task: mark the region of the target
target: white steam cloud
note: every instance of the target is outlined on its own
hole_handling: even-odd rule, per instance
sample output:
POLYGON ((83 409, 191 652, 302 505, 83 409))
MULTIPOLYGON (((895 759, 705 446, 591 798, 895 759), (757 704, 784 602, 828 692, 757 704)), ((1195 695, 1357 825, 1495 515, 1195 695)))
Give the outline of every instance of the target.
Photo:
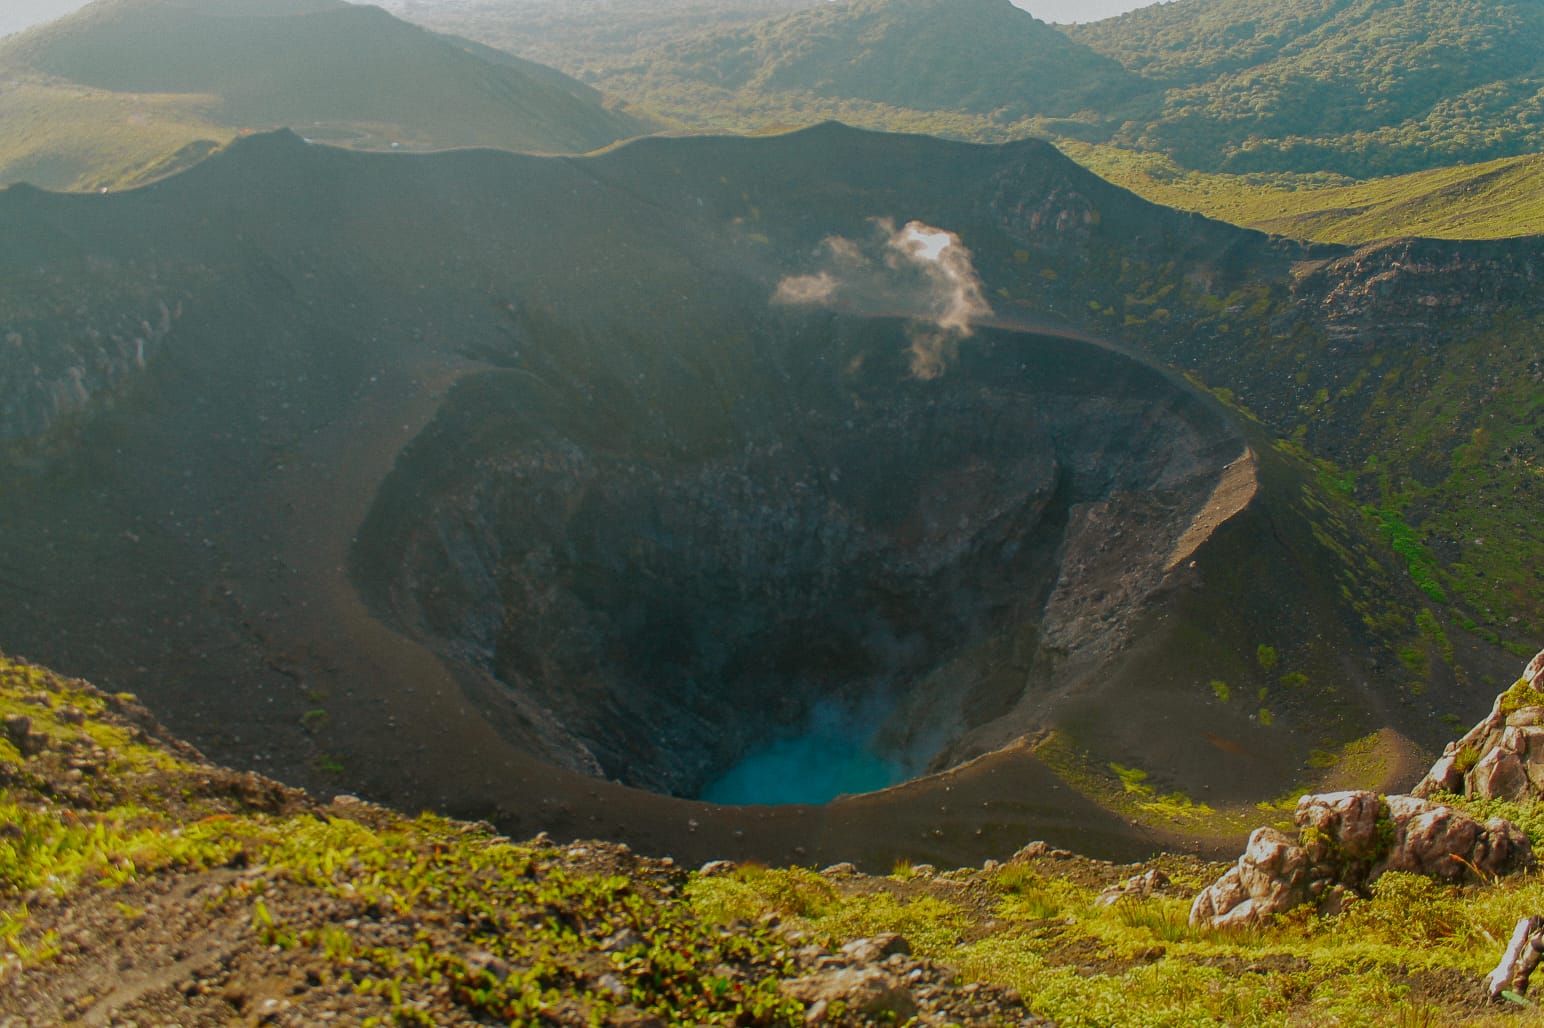
POLYGON ((913 220, 898 230, 891 219, 874 219, 877 240, 867 248, 845 237, 831 236, 823 242, 823 259, 827 267, 816 273, 782 278, 772 298, 773 303, 805 305, 815 304, 873 314, 897 314, 912 319, 908 327, 912 373, 923 380, 939 377, 955 357, 959 340, 972 334, 971 321, 992 314, 971 254, 954 233, 913 220))

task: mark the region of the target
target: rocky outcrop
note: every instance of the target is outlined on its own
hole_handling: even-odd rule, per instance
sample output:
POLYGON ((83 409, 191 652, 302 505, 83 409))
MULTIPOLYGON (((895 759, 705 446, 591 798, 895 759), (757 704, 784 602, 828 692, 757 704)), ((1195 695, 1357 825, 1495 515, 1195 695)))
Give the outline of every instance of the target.
POLYGON ((85 288, 69 289, 50 279, 40 286, 41 296, 30 311, 20 304, 0 314, 0 442, 10 443, 42 434, 63 418, 83 410, 145 370, 173 332, 174 323, 182 316, 182 304, 150 295, 133 295, 135 289, 149 290, 149 286, 132 281, 120 287, 99 286, 109 297, 90 302, 85 288), (71 304, 68 318, 49 309, 49 305, 71 304))
POLYGON ((1457 809, 1408 795, 1380 796, 1366 790, 1302 796, 1294 815, 1298 838, 1266 826, 1255 830, 1237 863, 1195 899, 1190 916, 1191 925, 1234 929, 1261 924, 1274 915, 1311 901, 1326 911, 1338 910, 1349 897, 1361 894, 1381 875, 1390 871, 1422 874, 1457 883, 1467 876, 1498 876, 1529 867, 1535 862, 1531 844, 1521 829, 1498 817, 1482 823, 1457 809))
POLYGON ((1539 652, 1525 668, 1522 676, 1509 691, 1498 695, 1489 714, 1460 739, 1445 746, 1443 755, 1411 793, 1426 798, 1443 792, 1486 799, 1524 800, 1544 796, 1544 651, 1539 652))

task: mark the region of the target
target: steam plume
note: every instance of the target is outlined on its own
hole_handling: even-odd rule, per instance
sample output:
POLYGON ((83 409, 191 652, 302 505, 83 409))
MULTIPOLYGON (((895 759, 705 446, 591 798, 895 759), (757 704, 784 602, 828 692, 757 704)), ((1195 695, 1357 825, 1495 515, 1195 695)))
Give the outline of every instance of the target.
POLYGON ((814 273, 782 278, 772 298, 772 303, 829 306, 876 314, 900 314, 911 319, 908 331, 913 375, 928 380, 943 373, 956 354, 959 340, 972 334, 971 321, 992 315, 970 253, 954 233, 913 220, 897 231, 893 219, 873 219, 876 239, 867 247, 841 236, 827 237, 822 246, 825 268, 814 273))

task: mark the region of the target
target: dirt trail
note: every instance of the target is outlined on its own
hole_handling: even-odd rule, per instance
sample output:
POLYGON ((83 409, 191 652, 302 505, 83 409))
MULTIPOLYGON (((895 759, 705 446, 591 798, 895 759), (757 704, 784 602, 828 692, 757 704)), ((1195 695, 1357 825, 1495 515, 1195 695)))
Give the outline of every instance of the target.
POLYGON ((434 416, 446 392, 460 378, 481 366, 452 360, 429 360, 379 371, 341 417, 305 441, 296 460, 261 499, 264 520, 275 526, 279 560, 297 573, 287 579, 261 578, 252 586, 242 583, 252 606, 280 614, 267 630, 275 647, 303 665, 313 691, 327 697, 328 739, 343 750, 332 758, 347 768, 365 768, 376 790, 413 806, 491 806, 502 790, 489 788, 494 780, 513 778, 519 766, 515 755, 465 699, 459 685, 432 651, 374 619, 351 583, 348 571, 349 545, 397 454, 434 416))

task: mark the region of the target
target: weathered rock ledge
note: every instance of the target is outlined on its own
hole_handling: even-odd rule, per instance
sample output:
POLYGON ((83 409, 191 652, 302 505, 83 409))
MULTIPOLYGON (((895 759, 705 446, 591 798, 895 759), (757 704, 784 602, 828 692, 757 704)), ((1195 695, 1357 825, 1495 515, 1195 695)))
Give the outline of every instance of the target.
POLYGON ((1519 680, 1506 692, 1498 695, 1489 715, 1456 742, 1449 743, 1426 777, 1412 791, 1413 795, 1427 797, 1442 792, 1488 799, 1519 800, 1544 796, 1544 673, 1544 650, 1531 659, 1519 680))
POLYGON ((1544 673, 1544 651, 1529 662, 1520 681, 1497 698, 1491 713, 1460 740, 1447 746, 1442 758, 1409 795, 1382 796, 1366 790, 1302 796, 1294 814, 1297 838, 1271 826, 1255 829, 1237 863, 1198 895, 1189 914, 1191 925, 1231 928, 1259 925, 1273 915, 1312 902, 1323 912, 1336 912, 1351 898, 1361 895, 1381 875, 1391 871, 1421 874, 1456 883, 1467 878, 1489 879, 1534 866, 1535 856, 1529 838, 1515 825, 1497 816, 1482 822, 1453 807, 1430 799, 1441 793, 1514 800, 1544 796, 1544 695, 1536 690, 1544 673))
POLYGON ((1527 836, 1508 821, 1496 817, 1482 823, 1455 808, 1407 795, 1381 796, 1368 790, 1302 796, 1293 819, 1299 830, 1297 840, 1272 827, 1255 829, 1236 865, 1198 895, 1189 914, 1191 925, 1230 928, 1258 925, 1273 915, 1312 901, 1323 912, 1335 912, 1384 873, 1392 871, 1422 874, 1454 882, 1470 877, 1495 877, 1533 866, 1535 857, 1527 836))

